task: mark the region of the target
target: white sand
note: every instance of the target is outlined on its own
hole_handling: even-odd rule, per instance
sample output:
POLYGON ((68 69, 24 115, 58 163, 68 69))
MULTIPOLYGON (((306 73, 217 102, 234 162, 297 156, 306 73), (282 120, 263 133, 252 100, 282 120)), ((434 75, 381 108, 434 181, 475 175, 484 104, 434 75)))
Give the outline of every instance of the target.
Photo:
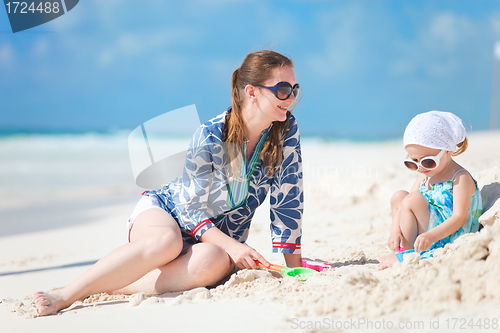
MULTIPOLYGON (((225 284, 210 290, 202 288, 186 292, 150 297, 139 294, 125 299, 97 296, 78 304, 59 315, 28 319, 33 313, 29 296, 35 291, 62 287, 82 273, 89 266, 60 267, 96 260, 124 242, 125 236, 124 224, 134 204, 130 202, 89 213, 89 224, 0 238, 0 311, 1 332, 127 332, 146 329, 152 332, 249 332, 326 331, 335 326, 344 330, 403 331, 432 332, 463 327, 470 331, 498 331, 500 322, 500 223, 500 137, 498 133, 471 133, 469 150, 455 159, 471 172, 482 189, 486 211, 480 220, 487 226, 479 233, 464 236, 436 254, 435 258, 420 261, 415 257, 384 271, 377 271, 377 257, 389 252, 386 245, 390 223, 389 197, 398 189, 409 189, 417 174, 403 168, 401 161, 405 154, 400 142, 370 143, 330 143, 306 140, 303 144, 304 175, 306 189, 303 246, 303 256, 330 261, 334 267, 312 276, 305 283, 293 278, 276 279, 266 271, 245 270, 233 275, 225 284), (6 275, 1 273, 25 271, 25 273, 6 275)), ((272 254, 270 246, 268 208, 262 206, 256 214, 248 242, 273 263, 284 264, 282 255, 272 254)))

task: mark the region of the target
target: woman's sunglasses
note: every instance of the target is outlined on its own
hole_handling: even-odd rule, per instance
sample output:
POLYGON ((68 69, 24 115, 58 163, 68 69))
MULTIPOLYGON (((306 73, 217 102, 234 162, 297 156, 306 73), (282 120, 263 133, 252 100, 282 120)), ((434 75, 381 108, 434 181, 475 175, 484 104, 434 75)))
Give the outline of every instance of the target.
POLYGON ((437 168, 439 166, 440 160, 443 155, 445 151, 446 150, 441 150, 441 152, 436 156, 429 156, 421 158, 420 162, 416 162, 410 159, 406 158, 404 161, 405 166, 409 169, 413 171, 417 171, 419 167, 421 167, 428 170, 432 170, 437 168))
POLYGON ((270 87, 266 86, 258 86, 264 88, 265 88, 272 91, 277 98, 281 100, 285 100, 289 98, 292 93, 293 93, 294 97, 297 97, 299 92, 300 87, 298 83, 296 83, 293 87, 290 83, 282 81, 284 82, 278 82, 275 86, 270 87))

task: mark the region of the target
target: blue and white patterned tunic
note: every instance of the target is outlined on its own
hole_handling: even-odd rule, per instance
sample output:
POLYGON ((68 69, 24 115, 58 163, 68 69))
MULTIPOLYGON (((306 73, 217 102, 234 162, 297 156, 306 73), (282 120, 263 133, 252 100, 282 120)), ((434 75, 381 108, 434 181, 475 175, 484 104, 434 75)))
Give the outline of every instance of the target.
MULTIPOLYGON (((263 132, 251 160, 247 161, 244 154, 239 153, 240 165, 237 169, 242 171, 235 176, 224 148, 231 144, 222 142, 222 128, 229 110, 201 125, 194 135, 187 153, 183 175, 160 189, 143 192, 145 195, 156 196, 162 208, 171 214, 180 226, 185 241, 193 243, 197 242, 203 233, 212 227, 216 227, 229 236, 240 242, 246 242, 252 218, 256 209, 264 200, 270 189, 270 205, 271 233, 273 252, 282 253, 301 253, 301 223, 303 212, 303 184, 301 150, 297 122, 292 114, 289 121, 289 130, 283 142, 282 161, 273 176, 268 175, 260 155, 270 128, 263 132)), ((239 162, 234 159, 231 163, 239 162)))

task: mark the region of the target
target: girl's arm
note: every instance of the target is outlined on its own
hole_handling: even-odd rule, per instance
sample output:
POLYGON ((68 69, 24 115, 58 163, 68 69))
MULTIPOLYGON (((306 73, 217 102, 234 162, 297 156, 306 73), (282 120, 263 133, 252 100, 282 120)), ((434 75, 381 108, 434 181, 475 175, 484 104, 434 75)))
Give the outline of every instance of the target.
POLYGON ((425 177, 425 175, 420 175, 417 179, 412 186, 410 192, 418 191, 420 186, 422 183, 425 177))
POLYGON ((451 217, 438 226, 418 236, 414 244, 414 249, 418 252, 428 250, 433 243, 450 235, 456 231, 466 223, 470 204, 471 197, 476 189, 475 183, 467 171, 463 171, 458 174, 454 181, 453 188, 453 213, 451 217))

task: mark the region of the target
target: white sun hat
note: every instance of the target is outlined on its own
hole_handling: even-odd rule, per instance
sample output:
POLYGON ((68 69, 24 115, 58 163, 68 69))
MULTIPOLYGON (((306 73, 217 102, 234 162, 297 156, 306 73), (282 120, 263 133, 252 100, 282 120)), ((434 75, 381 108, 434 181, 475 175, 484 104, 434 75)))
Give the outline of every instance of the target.
POLYGON ((404 147, 413 144, 435 149, 450 151, 454 152, 458 144, 465 140, 466 134, 465 128, 461 119, 452 113, 439 111, 432 111, 419 114, 413 118, 407 126, 404 133, 404 147))

